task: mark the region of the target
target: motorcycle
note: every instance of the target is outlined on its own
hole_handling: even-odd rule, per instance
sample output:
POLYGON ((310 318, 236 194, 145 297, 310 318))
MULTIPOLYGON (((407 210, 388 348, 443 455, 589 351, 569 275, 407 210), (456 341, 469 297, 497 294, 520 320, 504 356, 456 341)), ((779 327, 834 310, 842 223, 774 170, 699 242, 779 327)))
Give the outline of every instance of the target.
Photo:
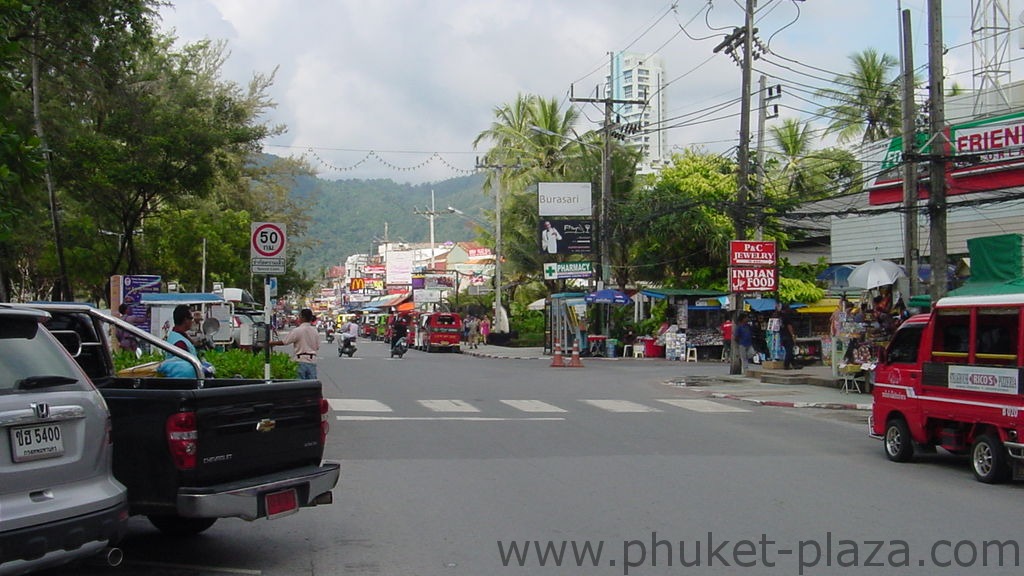
POLYGON ((329 343, 333 343, 334 339, 334 332, 333 330, 328 328, 326 331, 326 341, 329 343))
POLYGON ((349 337, 343 337, 339 340, 338 353, 339 358, 346 354, 351 358, 356 350, 355 342, 355 338, 349 337))
POLYGON ((408 345, 407 338, 401 337, 396 343, 392 345, 390 353, 391 353, 391 359, 397 356, 401 359, 408 350, 408 345))

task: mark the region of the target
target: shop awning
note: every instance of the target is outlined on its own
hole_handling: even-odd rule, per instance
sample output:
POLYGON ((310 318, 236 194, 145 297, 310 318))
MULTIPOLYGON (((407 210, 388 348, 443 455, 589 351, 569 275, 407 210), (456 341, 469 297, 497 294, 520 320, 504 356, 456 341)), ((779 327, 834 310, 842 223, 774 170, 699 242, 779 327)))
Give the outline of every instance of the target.
MULTIPOLYGON (((797 312, 802 313, 826 313, 830 314, 838 308, 840 301, 839 299, 831 298, 827 298, 797 309, 797 312)), ((796 309, 796 304, 791 306, 796 309)))
POLYGON ((387 308, 397 306, 402 303, 410 297, 412 293, 407 292, 400 294, 393 294, 364 303, 363 308, 387 308))
POLYGON ((703 298, 723 296, 728 294, 720 291, 701 289, 673 288, 661 288, 659 289, 650 289, 642 290, 640 294, 657 299, 663 299, 673 297, 696 297, 703 298))
POLYGON ((152 305, 175 305, 186 304, 191 305, 213 303, 222 303, 226 301, 219 295, 211 293, 142 293, 141 304, 152 305))

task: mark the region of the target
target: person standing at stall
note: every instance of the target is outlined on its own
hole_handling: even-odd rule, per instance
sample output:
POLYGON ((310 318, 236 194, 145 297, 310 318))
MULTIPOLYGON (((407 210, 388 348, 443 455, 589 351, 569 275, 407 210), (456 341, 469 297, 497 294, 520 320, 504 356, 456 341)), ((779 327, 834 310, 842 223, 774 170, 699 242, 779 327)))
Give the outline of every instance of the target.
POLYGON ((753 334, 747 313, 741 313, 738 317, 735 326, 732 327, 732 336, 737 343, 739 351, 741 363, 741 374, 746 374, 753 351, 753 334))
POLYGON ((795 339, 796 337, 794 323, 795 317, 788 303, 782 306, 780 338, 785 353, 784 358, 784 369, 788 370, 802 368, 802 366, 797 365, 795 361, 795 339))

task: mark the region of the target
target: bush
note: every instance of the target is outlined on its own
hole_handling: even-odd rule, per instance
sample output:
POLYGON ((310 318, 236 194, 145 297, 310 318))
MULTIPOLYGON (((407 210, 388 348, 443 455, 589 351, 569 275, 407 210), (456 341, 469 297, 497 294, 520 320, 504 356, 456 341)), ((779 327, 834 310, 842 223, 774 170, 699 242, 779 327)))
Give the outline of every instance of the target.
MULTIPOLYGON (((211 350, 201 353, 201 358, 214 366, 216 378, 229 378, 238 377, 250 379, 260 379, 264 377, 264 368, 265 356, 261 354, 254 354, 249 351, 236 349, 224 351, 217 351, 211 350)), ((272 353, 271 358, 271 379, 296 379, 298 374, 298 364, 286 353, 272 353)), ((143 354, 141 358, 130 352, 124 351, 116 351, 113 356, 114 366, 117 371, 155 361, 161 361, 165 358, 162 353, 155 353, 143 354)))

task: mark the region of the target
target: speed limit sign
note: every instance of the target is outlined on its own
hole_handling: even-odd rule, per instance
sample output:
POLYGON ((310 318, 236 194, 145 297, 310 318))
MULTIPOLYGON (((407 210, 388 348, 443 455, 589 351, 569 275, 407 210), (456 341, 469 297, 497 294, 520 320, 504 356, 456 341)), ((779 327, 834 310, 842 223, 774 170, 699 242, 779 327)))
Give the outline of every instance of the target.
POLYGON ((285 274, 285 265, 286 229, 285 225, 280 223, 254 222, 251 226, 251 267, 253 273, 276 274, 285 274))

